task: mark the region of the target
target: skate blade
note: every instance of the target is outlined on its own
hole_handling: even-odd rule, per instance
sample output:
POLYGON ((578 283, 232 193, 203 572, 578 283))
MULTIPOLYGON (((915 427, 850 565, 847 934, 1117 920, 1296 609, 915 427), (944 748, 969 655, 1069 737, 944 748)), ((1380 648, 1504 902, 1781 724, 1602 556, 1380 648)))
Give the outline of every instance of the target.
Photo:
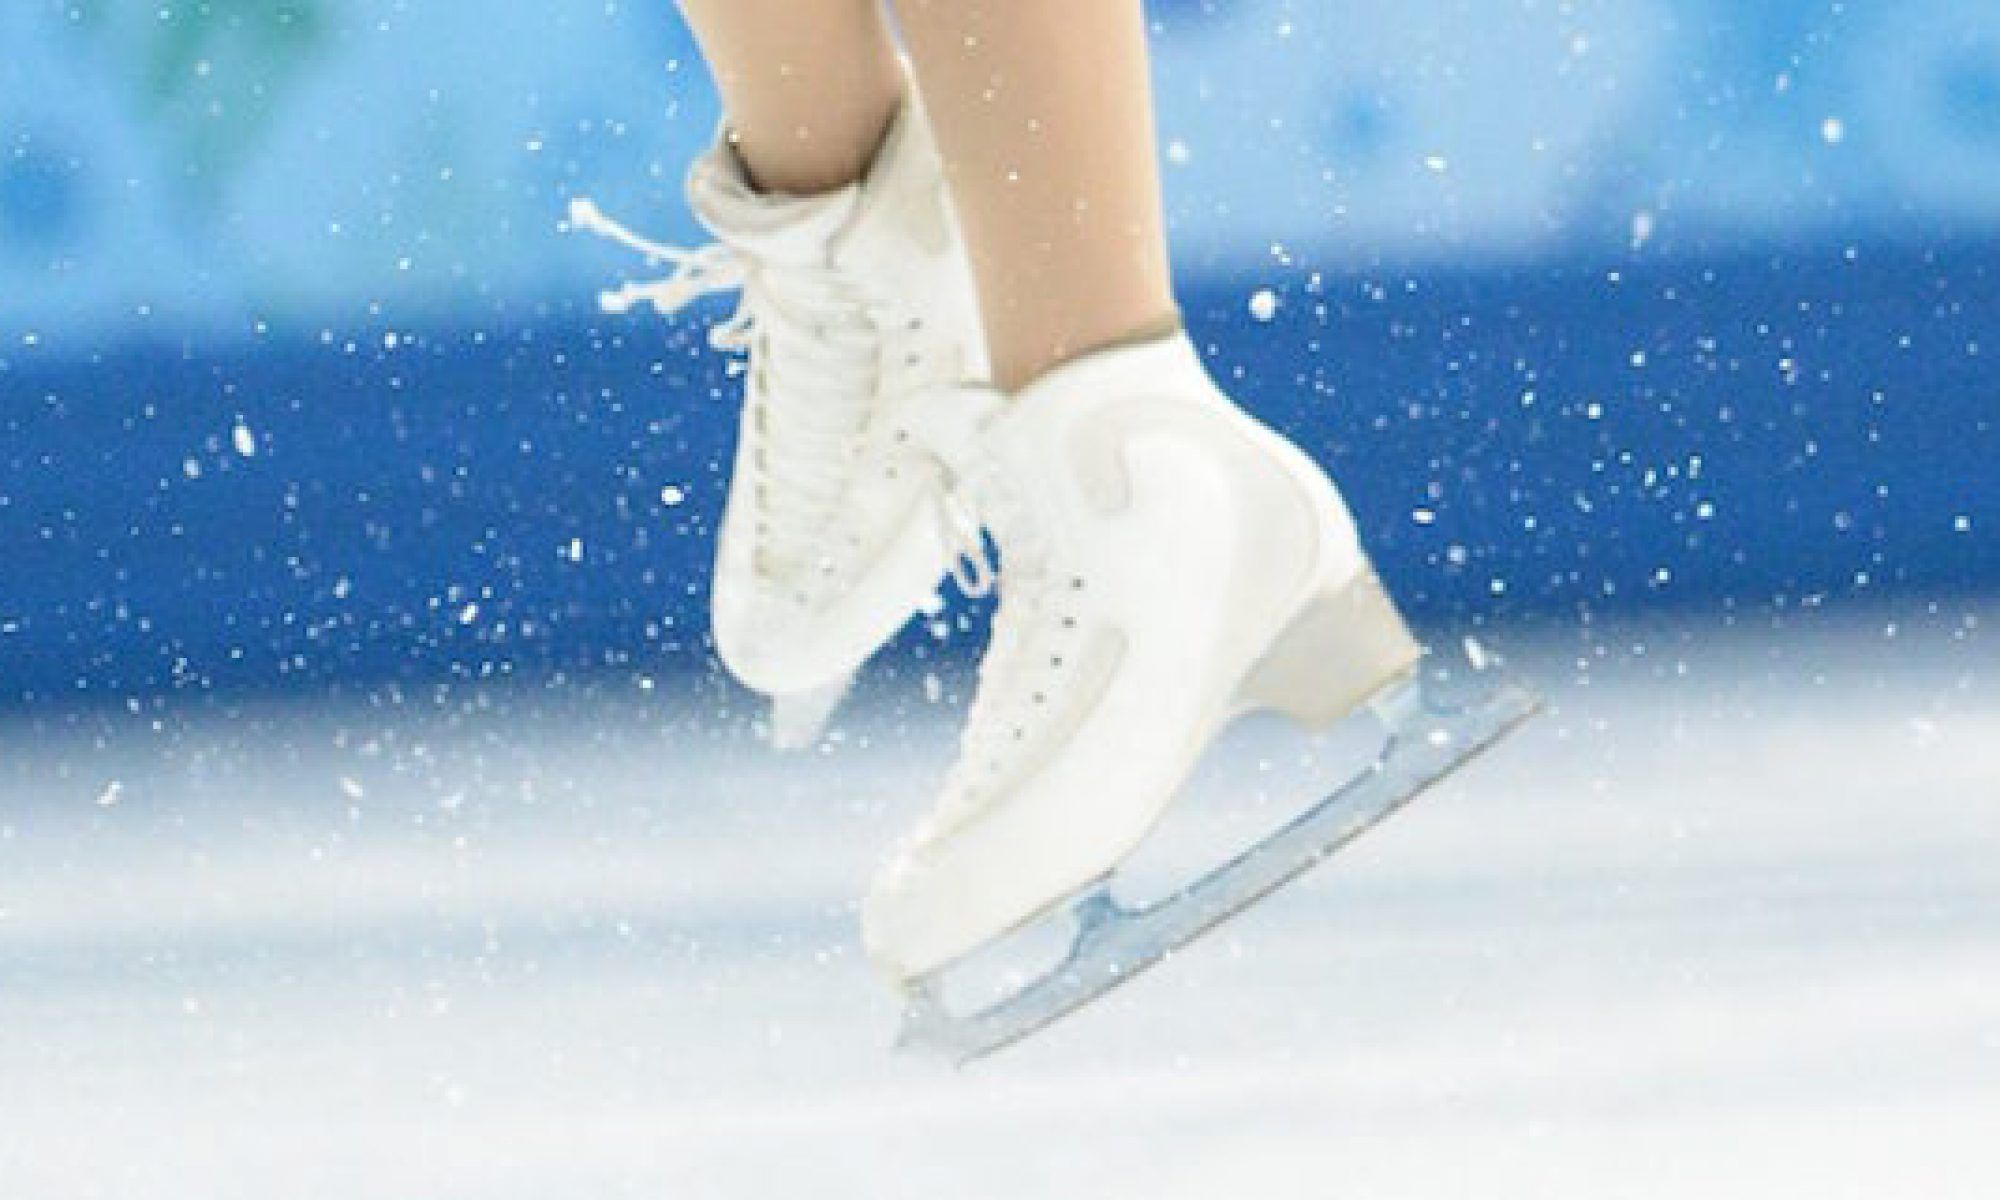
POLYGON ((1127 907, 1102 883, 1071 906, 1075 931, 1065 957, 1052 970, 994 1002, 969 1012, 954 1012, 944 993, 949 967, 911 984, 897 1041, 898 1049, 963 1065, 1027 1037, 1121 985, 1330 856, 1523 724, 1540 709, 1540 698, 1518 685, 1503 682, 1469 701, 1446 701, 1420 677, 1409 677, 1385 689, 1370 703, 1388 728, 1383 750, 1364 772, 1265 839, 1167 897, 1143 906, 1127 907))

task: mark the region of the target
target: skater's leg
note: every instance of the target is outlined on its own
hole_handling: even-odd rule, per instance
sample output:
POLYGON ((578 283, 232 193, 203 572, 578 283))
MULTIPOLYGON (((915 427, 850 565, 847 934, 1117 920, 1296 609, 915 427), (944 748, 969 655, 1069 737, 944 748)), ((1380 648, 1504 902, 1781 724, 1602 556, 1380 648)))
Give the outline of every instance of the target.
POLYGON ((807 196, 841 187, 859 178, 870 164, 901 101, 904 79, 879 0, 680 0, 722 96, 732 141, 758 188, 807 196))
POLYGON ((1168 272, 1141 0, 894 0, 904 39, 937 131, 978 285, 998 387, 1011 392, 1062 361, 1137 336, 1171 331, 1177 320, 1168 272))

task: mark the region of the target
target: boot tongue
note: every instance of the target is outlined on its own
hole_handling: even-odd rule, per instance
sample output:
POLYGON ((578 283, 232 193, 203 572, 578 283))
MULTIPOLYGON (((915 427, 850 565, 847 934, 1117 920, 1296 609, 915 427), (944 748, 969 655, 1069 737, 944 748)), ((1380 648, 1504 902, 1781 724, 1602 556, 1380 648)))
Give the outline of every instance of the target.
POLYGON ((914 97, 896 115, 865 178, 846 187, 812 197, 757 192, 724 131, 690 170, 687 193, 694 212, 718 240, 765 263, 793 266, 835 265, 865 274, 902 267, 912 244, 935 255, 949 252, 952 242, 951 219, 942 189, 933 184, 943 167, 914 97))
POLYGON ((791 266, 826 266, 835 241, 853 222, 862 199, 859 185, 804 198, 781 193, 760 193, 751 185, 736 153, 721 139, 691 168, 688 184, 689 203, 697 216, 718 240, 760 262, 791 266))
MULTIPOLYGON (((1017 581, 1045 576, 1053 567, 1054 545, 1059 539, 1060 512, 1056 494, 1064 488, 1059 475, 1066 460, 1059 430, 1036 414, 1024 413, 1011 401, 988 424, 980 441, 985 460, 973 470, 974 503, 1000 551, 1003 571, 1014 567, 1017 581)), ((1000 587, 1005 595, 1008 581, 1003 577, 1000 587)))

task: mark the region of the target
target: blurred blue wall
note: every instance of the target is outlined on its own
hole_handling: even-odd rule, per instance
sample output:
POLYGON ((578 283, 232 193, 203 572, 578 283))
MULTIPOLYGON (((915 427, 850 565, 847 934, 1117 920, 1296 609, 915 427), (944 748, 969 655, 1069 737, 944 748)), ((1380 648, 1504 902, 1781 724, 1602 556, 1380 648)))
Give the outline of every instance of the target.
MULTIPOLYGON (((678 176, 717 116, 698 60, 667 4, 411 6, 393 0, 222 0, 161 6, 22 0, 0 21, 0 702, 629 666, 643 671, 703 661, 701 603, 731 412, 694 325, 606 319, 589 307, 596 288, 634 264, 557 230, 564 200, 580 191, 671 239, 697 236, 678 202, 678 176)), ((1180 2, 1154 5, 1163 159, 1190 323, 1247 400, 1339 470, 1396 585, 1430 621, 1564 620, 1607 606, 1672 602, 1762 608, 1872 595, 1924 600, 2000 585, 2000 408, 1987 364, 2000 348, 2000 8, 1970 1, 1740 2, 1180 2), (1247 297, 1267 288, 1281 301, 1272 321, 1248 316, 1247 297)))
MULTIPOLYGON (((678 175, 716 120, 702 68, 667 0, 591 6, 505 0, 481 5, 411 5, 398 0, 204 0, 203 4, 133 5, 100 0, 20 0, 1 9, 0 322, 38 331, 62 354, 140 334, 248 337, 258 322, 457 322, 506 319, 588 292, 608 261, 552 235, 565 196, 584 188, 674 236, 695 235, 677 201, 678 175)), ((1181 0, 1155 5, 1162 132, 1180 251, 1190 269, 1309 255, 1330 267, 1520 261, 1639 245, 1654 251, 1724 252, 1744 241, 2000 234, 2000 9, 1982 0, 1763 0, 1516 0, 1419 0, 1394 6, 1337 0, 1181 0)))

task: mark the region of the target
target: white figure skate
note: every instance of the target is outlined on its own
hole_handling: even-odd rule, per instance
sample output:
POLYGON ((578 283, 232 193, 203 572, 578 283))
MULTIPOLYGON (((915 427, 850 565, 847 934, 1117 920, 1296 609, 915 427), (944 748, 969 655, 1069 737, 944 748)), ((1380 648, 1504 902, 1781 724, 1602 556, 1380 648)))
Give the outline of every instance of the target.
POLYGON ((692 167, 687 187, 690 205, 718 243, 692 252, 647 241, 608 218, 586 198, 571 204, 571 227, 605 235, 676 269, 666 280, 626 285, 601 297, 604 310, 619 314, 643 303, 669 314, 707 293, 741 290, 736 316, 710 333, 715 347, 748 352, 746 392, 713 583, 712 623, 718 655, 743 684, 773 697, 772 741, 795 748, 815 741, 858 667, 933 594, 952 556, 932 516, 942 478, 935 461, 910 439, 902 413, 924 392, 985 376, 985 354, 969 272, 934 142, 914 97, 895 121, 866 179, 838 192, 805 198, 757 193, 725 137, 692 167))
POLYGON ((1417 670, 1421 653, 1360 550, 1353 521, 1330 481, 1302 452, 1240 411, 1216 390, 1184 335, 1153 343, 1103 351, 1059 368, 1006 403, 968 443, 939 447, 959 483, 951 501, 975 512, 1000 549, 1001 600, 965 736, 941 803, 877 876, 862 907, 868 953, 910 996, 901 1040, 963 1062, 1018 1039, 1118 984, 1318 861, 1528 717, 1536 705, 1527 693, 1498 683, 1468 707, 1427 704, 1417 670), (1204 750, 1236 715, 1274 709, 1316 728, 1369 707, 1388 724, 1387 744, 1372 768, 1274 836, 1157 905, 1129 910, 1104 885, 1161 819, 1204 750), (959 1012, 945 996, 952 968, 968 954, 1080 897, 1070 956, 1050 973, 991 1006, 959 1012))

